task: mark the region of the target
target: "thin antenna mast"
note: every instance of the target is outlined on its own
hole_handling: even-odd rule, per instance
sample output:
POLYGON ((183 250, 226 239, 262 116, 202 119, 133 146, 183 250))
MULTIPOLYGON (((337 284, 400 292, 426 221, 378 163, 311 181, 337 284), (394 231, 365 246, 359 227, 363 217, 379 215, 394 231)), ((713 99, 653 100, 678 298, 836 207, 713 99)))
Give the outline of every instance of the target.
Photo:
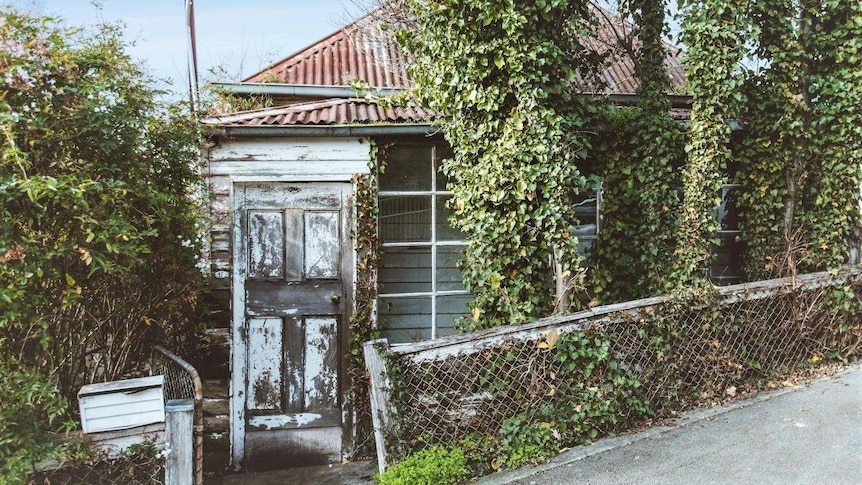
POLYGON ((199 89, 196 37, 194 14, 194 0, 185 0, 187 32, 188 36, 188 57, 187 61, 188 77, 188 86, 192 112, 195 113, 197 108, 199 89))

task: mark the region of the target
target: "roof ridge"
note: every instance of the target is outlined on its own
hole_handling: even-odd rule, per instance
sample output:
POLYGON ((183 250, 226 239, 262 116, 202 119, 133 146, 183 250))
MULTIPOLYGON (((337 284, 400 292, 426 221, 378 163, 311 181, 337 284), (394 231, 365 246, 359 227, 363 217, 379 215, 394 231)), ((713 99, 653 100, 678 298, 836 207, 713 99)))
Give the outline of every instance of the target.
POLYGON ((354 27, 361 22, 366 20, 373 15, 376 11, 370 11, 354 20, 301 49, 279 60, 274 62, 251 75, 245 78, 240 82, 256 82, 251 80, 267 73, 278 66, 295 64, 288 62, 298 57, 297 62, 315 52, 319 52, 323 46, 327 46, 332 45, 342 38, 346 38, 348 30, 354 27))

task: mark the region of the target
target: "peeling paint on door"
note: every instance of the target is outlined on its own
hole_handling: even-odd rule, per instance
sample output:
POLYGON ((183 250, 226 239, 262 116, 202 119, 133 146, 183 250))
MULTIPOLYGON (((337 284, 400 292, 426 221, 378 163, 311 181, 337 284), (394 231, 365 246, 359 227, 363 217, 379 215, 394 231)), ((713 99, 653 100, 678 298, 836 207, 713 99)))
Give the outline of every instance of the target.
POLYGON ((340 396, 342 363, 339 354, 342 323, 349 309, 344 300, 350 273, 344 260, 352 248, 347 239, 346 212, 349 184, 294 184, 244 184, 238 197, 239 227, 243 234, 235 251, 235 265, 245 268, 240 287, 244 293, 245 331, 239 333, 246 344, 244 417, 245 463, 264 457, 295 456, 305 448, 319 454, 327 462, 340 457, 341 443, 331 441, 334 432, 342 436, 343 410, 340 396), (248 449, 255 450, 259 457, 249 455, 248 449), (295 449, 281 449, 292 442, 295 449))
POLYGON ((338 270, 340 259, 340 245, 338 236, 339 218, 338 212, 328 211, 322 212, 305 212, 305 273, 308 279, 328 279, 338 277, 338 270))
POLYGON ((248 346, 249 350, 248 363, 248 380, 250 384, 246 405, 249 410, 281 411, 282 375, 282 362, 281 358, 282 342, 282 322, 280 318, 253 318, 248 320, 248 346))

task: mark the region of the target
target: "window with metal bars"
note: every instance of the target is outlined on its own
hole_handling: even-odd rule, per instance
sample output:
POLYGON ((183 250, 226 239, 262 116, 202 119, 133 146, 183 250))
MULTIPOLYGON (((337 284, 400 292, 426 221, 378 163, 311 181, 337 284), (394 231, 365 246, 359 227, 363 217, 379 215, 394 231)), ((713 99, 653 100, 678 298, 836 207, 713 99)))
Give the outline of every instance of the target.
POLYGON ((451 154, 447 144, 441 143, 396 143, 387 150, 384 168, 379 175, 379 200, 378 233, 381 244, 381 254, 378 272, 378 322, 382 335, 394 343, 432 339, 454 333, 454 320, 469 315, 468 304, 472 298, 463 286, 461 273, 457 266, 462 257, 466 243, 462 234, 450 226, 448 219, 451 212, 446 205, 452 194, 446 190, 446 180, 439 168, 440 162, 451 154))

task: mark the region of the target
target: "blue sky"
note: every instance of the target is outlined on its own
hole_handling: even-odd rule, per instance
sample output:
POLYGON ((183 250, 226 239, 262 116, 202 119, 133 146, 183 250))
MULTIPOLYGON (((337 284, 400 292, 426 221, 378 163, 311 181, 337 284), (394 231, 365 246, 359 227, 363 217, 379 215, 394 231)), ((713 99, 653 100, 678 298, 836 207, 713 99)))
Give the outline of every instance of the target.
MULTIPOLYGON (((360 13, 359 6, 369 2, 360 0, 194 0, 200 80, 236 81, 259 70, 267 65, 309 45, 332 32, 360 13), (217 66, 223 67, 228 76, 214 79, 206 72, 217 66)), ((64 18, 68 24, 81 26, 106 21, 119 21, 125 24, 127 39, 135 44, 129 51, 134 57, 143 59, 150 72, 161 78, 173 79, 175 91, 184 91, 186 75, 186 57, 187 49, 184 0, 53 0, 11 0, 12 4, 20 9, 64 18)))

